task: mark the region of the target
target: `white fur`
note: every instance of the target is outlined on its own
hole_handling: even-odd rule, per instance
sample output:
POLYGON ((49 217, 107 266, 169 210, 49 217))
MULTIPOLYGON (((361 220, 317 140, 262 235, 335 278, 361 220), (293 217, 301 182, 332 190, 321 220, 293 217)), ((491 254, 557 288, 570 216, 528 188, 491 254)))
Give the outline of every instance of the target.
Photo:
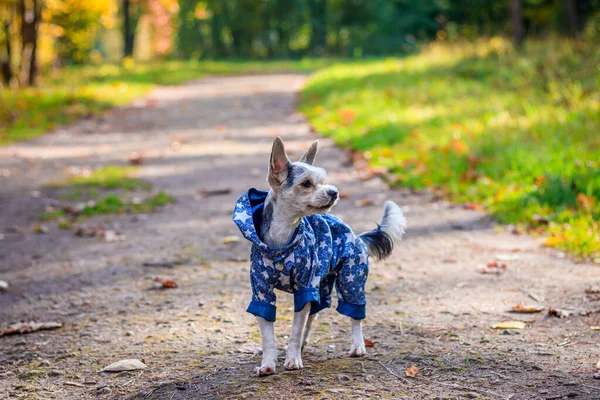
POLYGON ((307 324, 307 320, 310 310, 310 303, 307 303, 303 309, 299 312, 295 312, 292 327, 292 331, 287 349, 286 359, 284 365, 285 369, 299 369, 303 368, 302 357, 301 359, 302 343, 304 336, 304 331, 307 324))
POLYGON ((304 349, 308 343, 312 326, 312 325, 318 314, 313 314, 308 317, 304 334, 302 345, 302 349, 304 349))
POLYGON ((404 234, 406 229, 407 223, 406 219, 401 209, 397 204, 392 201, 386 201, 382 218, 380 226, 382 230, 390 235, 394 241, 401 239, 404 234))
POLYGON ((351 324, 351 346, 348 355, 356 357, 364 356, 366 353, 366 349, 362 333, 362 329, 361 320, 350 318, 351 324))
POLYGON ((259 376, 270 375, 276 373, 277 350, 275 341, 274 330, 274 324, 260 317, 257 317, 261 336, 263 355, 261 365, 257 371, 259 376))

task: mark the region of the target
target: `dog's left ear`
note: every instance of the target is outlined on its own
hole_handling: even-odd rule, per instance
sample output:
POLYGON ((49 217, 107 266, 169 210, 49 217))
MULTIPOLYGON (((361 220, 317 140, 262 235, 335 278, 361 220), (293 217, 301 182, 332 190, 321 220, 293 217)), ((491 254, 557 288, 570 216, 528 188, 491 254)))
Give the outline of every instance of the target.
POLYGON ((318 150, 318 141, 314 141, 311 145, 306 153, 300 158, 299 162, 302 162, 311 165, 313 164, 318 150))

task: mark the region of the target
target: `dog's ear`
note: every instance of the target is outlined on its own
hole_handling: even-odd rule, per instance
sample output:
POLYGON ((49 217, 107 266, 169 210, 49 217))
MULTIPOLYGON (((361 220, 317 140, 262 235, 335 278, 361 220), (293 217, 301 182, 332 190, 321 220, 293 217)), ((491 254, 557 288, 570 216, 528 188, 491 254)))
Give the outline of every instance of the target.
POLYGON ((267 180, 269 184, 278 186, 282 184, 285 180, 287 178, 290 162, 286 154, 283 142, 280 137, 276 137, 273 143, 269 166, 268 178, 267 180))
POLYGON ((318 141, 314 141, 311 145, 305 154, 300 158, 299 162, 302 162, 308 164, 313 165, 318 149, 318 141))

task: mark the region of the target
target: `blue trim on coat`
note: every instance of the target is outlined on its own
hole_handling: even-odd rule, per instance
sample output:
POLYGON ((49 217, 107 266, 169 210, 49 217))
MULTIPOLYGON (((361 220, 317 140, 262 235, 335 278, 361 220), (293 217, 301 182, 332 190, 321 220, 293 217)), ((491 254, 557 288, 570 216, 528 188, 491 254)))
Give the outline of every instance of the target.
POLYGON ((246 311, 258 317, 261 317, 270 322, 275 322, 276 318, 276 307, 270 304, 258 301, 250 301, 250 303, 246 311))
POLYGON ((352 318, 357 320, 366 319, 366 305, 355 305, 338 301, 338 305, 336 311, 341 314, 352 318))
POLYGON ((307 288, 294 292, 294 311, 297 312, 301 311, 307 303, 313 303, 319 304, 321 296, 318 288, 307 288))

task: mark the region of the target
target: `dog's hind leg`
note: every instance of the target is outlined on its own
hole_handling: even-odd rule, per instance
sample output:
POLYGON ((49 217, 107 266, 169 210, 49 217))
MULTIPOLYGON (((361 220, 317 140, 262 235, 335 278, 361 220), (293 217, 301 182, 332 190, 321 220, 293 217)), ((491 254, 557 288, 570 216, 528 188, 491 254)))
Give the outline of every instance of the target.
POLYGON ((355 357, 365 356, 366 352, 366 348, 363 337, 362 332, 361 320, 357 320, 350 317, 352 328, 352 333, 351 346, 348 355, 355 357))
POLYGON ((316 318, 318 314, 313 314, 308 317, 303 337, 302 346, 302 350, 305 350, 304 349, 308 343, 309 337, 313 322, 316 318))
POLYGON ((304 338, 304 333, 311 306, 308 302, 301 311, 295 312, 293 322, 289 345, 288 344, 286 359, 284 365, 286 369, 299 369, 303 368, 302 360, 301 358, 302 342, 304 338))
POLYGON ((263 355, 261 365, 257 370, 259 376, 264 376, 274 374, 276 370, 277 351, 276 346, 274 332, 274 324, 260 317, 257 317, 261 336, 263 355))

